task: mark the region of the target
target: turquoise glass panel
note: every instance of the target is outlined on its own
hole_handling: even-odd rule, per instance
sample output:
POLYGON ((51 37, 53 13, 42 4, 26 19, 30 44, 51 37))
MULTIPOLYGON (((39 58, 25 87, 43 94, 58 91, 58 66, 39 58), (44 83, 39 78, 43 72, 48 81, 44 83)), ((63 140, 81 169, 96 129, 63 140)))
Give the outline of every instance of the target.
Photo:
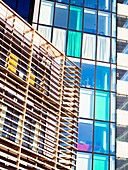
POLYGON ((95 154, 94 157, 93 170, 108 170, 108 156, 95 154))
POLYGON ((82 8, 71 6, 70 9, 69 25, 69 28, 75 30, 82 30, 82 15, 83 17, 82 13, 83 15, 82 8))
POLYGON ((108 121, 110 116, 109 113, 110 115, 109 111, 110 105, 110 94, 109 92, 99 91, 97 89, 96 93, 96 97, 95 112, 95 119, 102 120, 106 120, 108 121))
POLYGON ((110 123, 106 122, 95 121, 94 126, 94 152, 101 153, 103 153, 108 154, 109 148, 109 124, 110 123))
POLYGON ((81 33, 80 32, 68 31, 68 36, 67 51, 67 55, 69 56, 80 57, 81 49, 81 33))

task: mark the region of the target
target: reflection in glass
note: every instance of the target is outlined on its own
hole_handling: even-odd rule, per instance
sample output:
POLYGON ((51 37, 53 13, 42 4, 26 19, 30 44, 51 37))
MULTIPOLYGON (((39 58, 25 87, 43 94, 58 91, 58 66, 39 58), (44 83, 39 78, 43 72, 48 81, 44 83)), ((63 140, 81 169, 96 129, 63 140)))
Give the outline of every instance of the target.
POLYGON ((83 1, 85 0, 70 0, 70 4, 73 4, 79 6, 83 6, 83 1))
POLYGON ((106 90, 110 90, 110 64, 106 64, 100 63, 98 62, 96 66, 96 88, 99 89, 106 90))
POLYGON ((96 33, 96 13, 97 15, 96 10, 94 10, 84 9, 84 30, 85 32, 96 33))
POLYGON ((97 0, 85 0, 85 4, 84 2, 85 7, 93 8, 97 8, 97 0))
POLYGON ((113 65, 112 63, 111 68, 111 89, 112 91, 116 91, 116 65, 113 65))
POLYGON ((39 24, 38 29, 39 33, 45 38, 49 41, 51 41, 51 27, 41 26, 39 24))
POLYGON ((54 4, 53 2, 47 2, 41 1, 40 15, 39 19, 39 23, 48 25, 52 25, 53 18, 54 4))
POLYGON ((76 170, 92 170, 92 154, 80 152, 77 152, 77 159, 76 166, 76 170))
POLYGON ((89 89, 81 88, 80 93, 80 107, 79 116, 85 118, 93 118, 94 103, 94 90, 89 89))
POLYGON ((68 6, 66 5, 61 5, 63 4, 59 5, 61 4, 56 4, 55 12, 54 25, 58 27, 60 27, 67 28, 68 14, 68 6))
POLYGON ((80 57, 81 47, 81 33, 80 32, 68 31, 68 36, 67 51, 67 55, 69 56, 80 57))
POLYGON ((109 148, 109 123, 105 122, 95 121, 94 128, 94 151, 97 152, 102 153, 106 153, 107 155, 109 148))
POLYGON ((110 6, 111 0, 99 0, 98 4, 98 8, 101 10, 110 11, 110 6))
POLYGON ((115 125, 116 124, 112 123, 110 125, 110 154, 115 154, 115 125))
POLYGON ((110 62, 110 38, 99 36, 98 35, 98 39, 97 52, 97 60, 101 61, 110 62))
POLYGON ((116 12, 116 4, 117 4, 116 0, 112 0, 112 11, 115 12, 116 12))
POLYGON ((84 87, 93 88, 94 86, 94 74, 95 70, 94 72, 95 66, 95 62, 92 61, 82 60, 82 66, 81 75, 82 73, 81 78, 81 86, 84 87))
POLYGON ((110 170, 115 170, 115 156, 110 156, 110 170))
MULTIPOLYGON (((95 154, 94 157, 93 170, 108 170, 108 156, 95 154)), ((113 168, 113 170, 114 170, 114 169, 113 168)))
POLYGON ((60 2, 69 3, 69 0, 57 0, 55 1, 60 2))
POLYGON ((82 8, 71 6, 70 9, 69 26, 69 28, 75 30, 82 30, 82 8))
POLYGON ((92 59, 95 60, 95 55, 96 41, 96 36, 95 35, 87 34, 84 33, 83 36, 82 51, 82 58, 88 59, 92 59))
POLYGON ((110 13, 103 12, 99 11, 101 12, 98 12, 98 34, 102 35, 106 35, 110 36, 110 28, 111 18, 110 13))
POLYGON ((54 28, 53 31, 53 37, 52 41, 53 45, 56 45, 54 46, 62 52, 65 52, 66 42, 66 31, 62 29, 58 29, 54 28))
POLYGON ((92 151, 92 143, 93 127, 93 121, 80 119, 79 122, 78 138, 78 140, 77 149, 83 151, 92 151))
POLYGON ((116 39, 114 37, 112 40, 112 49, 111 47, 112 51, 111 49, 112 53, 111 60, 112 63, 116 63, 116 39))
POLYGON ((96 97, 95 112, 95 119, 101 120, 105 120, 109 121, 109 114, 110 102, 109 104, 110 100, 110 94, 109 92, 99 91, 97 89, 96 93, 96 97))
POLYGON ((116 37, 116 14, 112 14, 112 36, 115 37, 116 37))

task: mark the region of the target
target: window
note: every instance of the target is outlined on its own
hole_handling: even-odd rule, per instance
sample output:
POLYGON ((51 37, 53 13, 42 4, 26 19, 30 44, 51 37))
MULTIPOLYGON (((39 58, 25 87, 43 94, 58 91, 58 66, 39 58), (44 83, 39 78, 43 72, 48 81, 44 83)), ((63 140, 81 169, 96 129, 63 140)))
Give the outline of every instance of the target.
POLYGON ((69 28, 75 30, 82 30, 82 8, 78 8, 78 7, 71 6, 70 9, 69 25, 69 28))
POLYGON ((115 124, 113 123, 111 123, 110 128, 110 154, 115 154, 115 138, 116 140, 115 131, 115 124))
POLYGON ((39 23, 48 25, 52 25, 53 17, 54 3, 52 2, 47 2, 41 1, 40 15, 39 19, 39 23))
POLYGON ((85 7, 93 8, 97 8, 97 0, 85 0, 85 4, 84 2, 85 7))
POLYGON ((110 94, 109 92, 99 91, 97 89, 96 93, 96 97, 95 101, 96 99, 95 110, 95 119, 101 120, 105 120, 109 121, 109 112, 110 102, 109 104, 110 100, 110 94))
POLYGON ((83 6, 83 1, 85 0, 70 0, 70 4, 74 4, 78 6, 83 6))
POLYGON ((92 170, 92 155, 88 153, 77 152, 77 159, 76 166, 76 170, 92 170))
MULTIPOLYGON (((94 128, 94 151, 100 153, 106 153, 106 154, 108 153, 109 145, 109 123, 105 122, 95 121, 94 128)), ((96 166, 97 168, 95 170, 97 170, 98 167, 100 169, 103 169, 96 166)))
POLYGON ((80 93, 80 107, 79 116, 85 118, 93 118, 94 104, 94 91, 90 89, 81 88, 80 93))
POLYGON ((68 14, 68 5, 56 4, 55 13, 54 25, 58 27, 67 28, 68 14))
POLYGON ((110 90, 110 64, 99 63, 99 61, 96 66, 96 88, 99 89, 106 90, 110 90))
POLYGON ((98 36, 98 40, 96 41, 98 41, 97 48, 97 60, 101 61, 110 62, 110 38, 104 37, 102 36, 98 36))
POLYGON ((98 8, 101 10, 110 11, 110 6, 111 0, 99 0, 98 4, 98 8))
POLYGON ((103 12, 99 11, 101 12, 98 12, 98 34, 102 35, 106 35, 110 36, 110 26, 111 20, 110 13, 103 12))
POLYGON ((111 89, 112 91, 116 91, 116 65, 111 65, 111 89))
POLYGON ((53 31, 53 39, 52 41, 53 45, 56 45, 54 46, 62 52, 65 52, 66 42, 66 31, 62 29, 58 29, 54 28, 53 31))
POLYGON ((82 73, 81 78, 81 85, 82 87, 93 88, 94 86, 94 78, 95 66, 95 62, 92 61, 82 60, 82 71, 81 75, 82 73))
POLYGON ((115 93, 111 93, 111 121, 115 122, 116 108, 116 94, 115 93))
POLYGON ((102 170, 108 170, 108 156, 95 154, 94 157, 93 170, 99 170, 97 169, 102 170))
POLYGON ((39 33, 45 38, 49 41, 51 41, 51 27, 41 26, 39 24, 38 29, 39 33))
POLYGON ((81 33, 80 32, 68 31, 68 35, 67 50, 67 55, 69 56, 80 57, 81 47, 81 33))
POLYGON ((80 119, 79 122, 78 138, 78 140, 77 149, 83 151, 92 151, 92 144, 93 128, 93 121, 80 119))
POLYGON ((116 14, 112 14, 112 36, 115 37, 116 37, 116 14))
POLYGON ((84 30, 85 32, 96 33, 96 14, 97 14, 95 10, 84 9, 84 30))
POLYGON ((95 35, 87 34, 84 33, 83 36, 82 51, 82 58, 89 59, 93 59, 94 61, 95 57, 96 43, 96 36, 95 35))

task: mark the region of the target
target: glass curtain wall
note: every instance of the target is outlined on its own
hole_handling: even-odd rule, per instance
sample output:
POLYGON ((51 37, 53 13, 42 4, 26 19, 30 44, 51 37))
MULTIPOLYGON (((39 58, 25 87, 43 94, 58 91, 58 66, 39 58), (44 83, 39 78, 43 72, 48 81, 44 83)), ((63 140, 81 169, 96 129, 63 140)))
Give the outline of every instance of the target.
POLYGON ((33 24, 45 38, 50 41, 73 61, 82 68, 81 84, 80 103, 79 123, 78 142, 77 146, 78 150, 77 157, 77 170, 115 170, 115 123, 116 125, 115 117, 116 109, 115 105, 116 101, 116 14, 116 0, 40 0, 38 16, 34 19, 33 24))

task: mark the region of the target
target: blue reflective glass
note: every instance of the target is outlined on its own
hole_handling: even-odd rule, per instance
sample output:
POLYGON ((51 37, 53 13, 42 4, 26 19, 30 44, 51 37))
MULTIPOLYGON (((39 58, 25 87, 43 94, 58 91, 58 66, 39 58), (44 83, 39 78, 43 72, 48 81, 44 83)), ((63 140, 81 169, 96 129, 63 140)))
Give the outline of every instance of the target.
POLYGON ((95 10, 84 9, 84 30, 85 32, 96 33, 96 14, 97 14, 95 10))
POLYGON ((70 0, 70 4, 73 4, 79 6, 83 6, 83 1, 85 0, 70 0))
POLYGON ((80 119, 79 122, 78 138, 78 140, 77 149, 83 151, 92 151, 92 144, 93 128, 93 121, 85 120, 80 119))
POLYGON ((115 37, 116 37, 116 14, 112 14, 112 36, 115 37))
POLYGON ((111 67, 111 89, 112 91, 116 91, 116 65, 112 64, 111 67))
POLYGON ((29 12, 30 4, 31 3, 30 0, 18 0, 17 13, 23 17, 28 17, 29 15, 30 10, 29 12))
POLYGON ((116 112, 116 93, 111 93, 111 119, 109 119, 113 122, 115 122, 116 112))
MULTIPOLYGON (((108 156, 95 154, 94 157, 93 170, 108 170, 109 169, 108 164, 108 156)), ((114 170, 114 169, 113 168, 113 170, 114 170)))
POLYGON ((56 4, 55 12, 54 25, 58 27, 60 27, 67 28, 68 14, 68 5, 56 4))
POLYGON ((60 2, 69 3, 69 0, 57 0, 55 1, 60 2))
POLYGON ((81 80, 81 86, 84 87, 93 88, 94 86, 94 75, 95 63, 90 61, 82 60, 82 68, 81 73, 82 71, 81 80))
POLYGON ((99 11, 101 12, 98 12, 98 34, 102 35, 106 35, 110 36, 110 31, 111 17, 110 13, 103 12, 99 11))
POLYGON ((110 90, 110 64, 107 64, 97 63, 98 65, 96 67, 96 88, 99 89, 106 90, 110 90))
POLYGON ((115 170, 116 169, 115 166, 115 158, 116 160, 115 156, 110 156, 110 170, 115 170))
POLYGON ((86 7, 93 8, 97 8, 97 0, 85 0, 84 6, 86 7))
POLYGON ((98 3, 98 8, 101 10, 110 11, 111 4, 111 0, 99 0, 98 3))
POLYGON ((8 6, 14 10, 16 10, 17 0, 3 0, 8 6))
POLYGON ((112 11, 115 12, 116 12, 116 4, 117 4, 116 0, 112 0, 112 11))
POLYGON ((106 155, 109 151, 109 123, 105 122, 95 121, 94 128, 94 151, 100 153, 106 153, 106 155))
POLYGON ((67 55, 69 56, 80 57, 81 49, 81 33, 80 32, 68 31, 68 35, 67 50, 67 55))
POLYGON ((112 63, 116 63, 116 38, 113 38, 112 41, 112 51, 111 49, 112 53, 111 60, 112 63))
POLYGON ((82 13, 82 8, 77 7, 73 6, 71 6, 70 9, 69 26, 70 29, 78 30, 82 30, 82 17, 83 11, 82 13))
POLYGON ((107 120, 108 122, 110 115, 109 116, 110 103, 110 94, 109 92, 99 91, 97 89, 96 93, 96 97, 95 112, 95 119, 102 120, 107 120))

